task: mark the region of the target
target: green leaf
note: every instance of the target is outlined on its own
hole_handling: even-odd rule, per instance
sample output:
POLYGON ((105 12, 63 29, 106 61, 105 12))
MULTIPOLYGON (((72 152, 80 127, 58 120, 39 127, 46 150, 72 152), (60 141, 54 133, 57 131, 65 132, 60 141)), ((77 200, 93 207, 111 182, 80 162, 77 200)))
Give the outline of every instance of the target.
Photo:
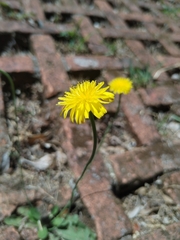
POLYGON ((67 229, 56 229, 55 232, 57 235, 68 240, 95 240, 96 238, 96 236, 92 233, 91 232, 91 231, 86 228, 80 228, 72 226, 71 226, 67 229))
POLYGON ((52 217, 53 216, 55 216, 59 211, 59 207, 58 206, 54 206, 51 210, 52 217))
POLYGON ((71 224, 78 225, 79 222, 80 224, 79 218, 77 214, 73 214, 75 215, 69 215, 68 218, 69 216, 69 221, 73 223, 71 224))
POLYGON ((31 207, 29 213, 29 219, 34 220, 40 220, 41 218, 41 216, 37 208, 33 207, 31 207))
POLYGON ((169 121, 173 120, 179 122, 180 122, 180 117, 174 114, 173 114, 169 117, 169 121))
POLYGON ((36 223, 30 222, 26 222, 28 223, 25 223, 24 227, 27 228, 37 228, 37 221, 36 223))
POLYGON ((49 233, 49 240, 59 240, 59 237, 58 237, 51 233, 49 233))
MULTIPOLYGON (((66 228, 62 228, 62 224, 60 225, 58 229, 54 229, 55 234, 64 239, 69 240, 95 240, 96 238, 96 234, 91 231, 87 226, 80 221, 79 222, 79 218, 77 214, 73 215, 70 215, 65 218, 63 222, 64 226, 66 222, 66 228)), ((60 217, 58 220, 60 221, 60 217)), ((62 217, 61 220, 62 222, 62 217)), ((58 227, 57 224, 56 226, 58 227)))
POLYGON ((61 217, 57 217, 52 220, 52 225, 57 227, 66 228, 67 228, 68 224, 69 226, 69 221, 68 223, 67 219, 61 217))
POLYGON ((14 226, 15 227, 19 227, 21 225, 22 221, 22 217, 17 217, 9 216, 11 217, 7 217, 4 219, 4 223, 7 225, 14 226))
POLYGON ((150 83, 151 83, 152 78, 151 74, 148 69, 148 67, 144 67, 143 69, 136 67, 134 67, 130 66, 129 71, 129 76, 130 78, 133 82, 134 87, 137 88, 141 87, 145 87, 150 83))
POLYGON ((5 3, 7 2, 1 1, 0 2, 0 6, 5 8, 10 9, 10 8, 9 4, 5 3))
POLYGON ((48 229, 45 227, 42 228, 42 229, 38 231, 38 237, 41 239, 46 239, 48 236, 48 229))
POLYGON ((70 222, 69 223, 69 225, 73 225, 81 228, 86 228, 86 225, 82 223, 79 219, 79 216, 76 214, 72 215, 67 216, 66 221, 70 222))
POLYGON ((29 208, 26 206, 22 206, 17 208, 17 213, 20 215, 24 216, 29 217, 30 213, 30 208, 29 208))

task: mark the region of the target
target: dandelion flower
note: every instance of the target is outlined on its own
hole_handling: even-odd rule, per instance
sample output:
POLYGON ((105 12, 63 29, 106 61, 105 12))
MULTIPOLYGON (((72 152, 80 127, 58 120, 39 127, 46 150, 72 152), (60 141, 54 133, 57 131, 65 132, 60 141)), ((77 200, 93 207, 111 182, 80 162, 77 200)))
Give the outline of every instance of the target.
POLYGON ((107 104, 113 101, 114 99, 114 94, 110 92, 106 92, 109 87, 100 88, 104 85, 104 82, 103 82, 96 84, 96 81, 85 81, 81 83, 78 83, 75 87, 71 87, 69 91, 65 93, 63 97, 59 97, 58 99, 60 100, 57 105, 59 105, 63 106, 62 113, 64 117, 65 118, 66 118, 69 111, 70 111, 70 117, 71 121, 80 124, 85 122, 85 119, 89 119, 89 113, 92 112, 92 114, 98 118, 101 118, 107 111, 103 105, 103 104, 107 104))
POLYGON ((132 82, 130 79, 126 78, 122 78, 118 77, 119 78, 116 78, 109 82, 110 90, 111 91, 115 94, 128 94, 132 88, 133 87, 132 82))

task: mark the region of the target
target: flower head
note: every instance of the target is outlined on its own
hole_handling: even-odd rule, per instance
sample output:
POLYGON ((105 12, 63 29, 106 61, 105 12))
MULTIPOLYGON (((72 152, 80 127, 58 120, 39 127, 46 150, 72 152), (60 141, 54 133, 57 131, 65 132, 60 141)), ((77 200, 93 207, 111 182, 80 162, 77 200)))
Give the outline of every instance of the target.
POLYGON ((133 87, 132 82, 130 79, 126 78, 122 78, 118 77, 119 78, 116 78, 109 82, 110 90, 115 94, 128 94, 132 88, 133 87))
POLYGON ((57 105, 59 105, 63 106, 62 113, 64 116, 64 118, 66 118, 69 111, 70 111, 70 118, 72 122, 76 121, 76 123, 80 124, 85 122, 86 121, 84 120, 89 118, 89 113, 92 112, 94 116, 98 117, 96 118, 101 118, 107 111, 103 105, 101 104, 107 104, 113 101, 114 99, 114 94, 110 92, 106 92, 109 87, 100 88, 104 85, 104 82, 103 82, 96 84, 96 81, 83 81, 85 82, 79 83, 75 86, 70 88, 70 91, 66 92, 65 91, 64 97, 59 97, 58 99, 60 100, 57 105))

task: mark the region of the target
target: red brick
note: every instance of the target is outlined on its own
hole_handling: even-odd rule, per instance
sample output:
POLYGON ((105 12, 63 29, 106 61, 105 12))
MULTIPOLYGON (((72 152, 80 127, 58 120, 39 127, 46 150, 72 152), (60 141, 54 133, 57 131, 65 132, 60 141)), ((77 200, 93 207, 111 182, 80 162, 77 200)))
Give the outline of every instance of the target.
POLYGON ((121 18, 124 20, 132 21, 147 22, 155 22, 155 18, 149 14, 145 14, 141 13, 141 14, 134 12, 128 14, 124 13, 120 13, 121 18))
POLYGON ((110 13, 108 13, 107 12, 106 17, 111 24, 115 29, 119 29, 123 30, 121 29, 127 29, 128 31, 128 28, 125 22, 121 19, 119 15, 110 13))
MULTIPOLYGON (((162 73, 156 78, 153 77, 154 80, 157 80, 157 83, 160 85, 164 85, 162 84, 167 83, 172 80, 170 79, 169 75, 165 72, 162 73)), ((154 76, 157 71, 157 69, 155 69, 151 70, 152 77, 153 76, 154 76)))
POLYGON ((32 27, 28 24, 25 22, 14 21, 4 20, 6 21, 1 21, 0 28, 0 33, 13 33, 11 32, 26 34, 36 34, 41 33, 54 34, 58 34, 62 32, 74 31, 75 30, 75 26, 72 24, 55 24, 50 22, 44 21, 42 27, 43 28, 36 28, 32 27))
POLYGON ((161 228, 155 230, 147 234, 141 236, 135 239, 138 240, 153 240, 157 239, 162 240, 171 240, 169 239, 175 240, 179 240, 180 232, 180 223, 178 222, 179 223, 174 223, 165 227, 165 229, 161 229, 161 228))
POLYGON ((148 106, 153 106, 166 105, 170 105, 174 103, 178 103, 180 100, 180 86, 178 85, 171 85, 169 86, 160 86, 155 88, 149 89, 151 88, 144 89, 140 89, 139 92, 142 98, 144 103, 148 106))
POLYGON ((142 13, 138 6, 136 5, 138 4, 134 4, 132 1, 128 0, 124 0, 122 1, 125 6, 132 12, 135 13, 133 12, 138 13, 142 14, 140 13, 142 13))
POLYGON ((103 44, 103 40, 97 31, 93 26, 90 21, 87 17, 79 16, 75 16, 74 18, 77 25, 79 26, 80 30, 85 42, 88 44, 88 48, 93 52, 91 53, 100 54, 104 54, 107 50, 107 48, 103 44))
POLYGON ((138 2, 138 6, 141 7, 147 8, 150 12, 150 14, 154 16, 154 18, 156 22, 158 18, 159 19, 162 21, 166 21, 166 17, 165 16, 161 11, 161 9, 160 5, 155 4, 157 3, 151 2, 138 2))
POLYGON ((156 38, 160 38, 158 37, 162 35, 162 30, 159 28, 153 23, 144 23, 144 25, 150 34, 151 34, 156 38))
POLYGON ((149 65, 152 66, 156 66, 157 64, 157 63, 150 53, 146 50, 144 46, 141 42, 134 40, 125 40, 125 42, 127 45, 131 50, 138 58, 142 64, 149 66, 149 65))
POLYGON ((171 171, 175 170, 180 169, 179 154, 180 156, 180 145, 178 144, 172 146, 164 145, 164 147, 160 147, 159 151, 161 151, 161 160, 164 171, 164 172, 171 171))
POLYGON ((161 44, 165 49, 168 53, 169 54, 175 57, 180 57, 180 50, 173 42, 166 40, 168 39, 162 38, 158 41, 161 43, 161 44))
POLYGON ((44 13, 42 9, 42 7, 40 3, 40 1, 35 0, 32 0, 28 1, 22 1, 22 3, 24 10, 26 14, 32 14, 33 18, 35 15, 35 19, 41 20, 44 21, 45 19, 44 13))
POLYGON ((168 68, 175 67, 175 65, 178 65, 179 67, 180 58, 179 58, 168 56, 157 55, 156 58, 158 62, 160 62, 162 67, 168 68))
POLYGON ((171 31, 177 33, 179 32, 179 27, 172 22, 173 23, 168 23, 168 26, 171 31))
POLYGON ((23 55, 17 55, 15 56, 6 56, 0 57, 0 69, 6 72, 11 73, 18 73, 25 72, 33 74, 35 71, 33 62, 31 57, 23 55))
POLYGON ((97 9, 84 9, 79 6, 74 6, 76 5, 70 6, 58 6, 60 7, 50 4, 44 4, 43 6, 45 13, 56 13, 61 14, 80 15, 88 16, 103 17, 104 19, 105 15, 105 14, 97 9))
POLYGON ((3 1, 3 2, 8 5, 10 9, 20 11, 22 11, 21 5, 19 1, 13 0, 7 0, 3 1))
MULTIPOLYGON (((79 189, 82 199, 82 200, 93 218, 95 222, 97 234, 99 240, 103 240, 118 239, 132 232, 131 225, 130 221, 124 212, 121 204, 119 199, 115 198, 111 190, 110 179, 107 179, 107 173, 103 164, 101 157, 97 155, 93 162, 88 171, 82 180, 79 185, 79 189)), ((82 163, 80 162, 74 170, 74 173, 77 179, 78 175, 79 176, 83 169, 82 163)))
MULTIPOLYGON (((159 64, 155 58, 148 52, 144 46, 140 41, 132 40, 125 40, 125 42, 127 45, 139 60, 144 66, 148 66, 151 72, 153 76, 156 71, 159 64)), ((158 78, 159 82, 161 80, 165 81, 169 79, 169 77, 166 73, 162 73, 158 78)))
MULTIPOLYGON (((179 149, 180 145, 174 145, 170 147, 166 144, 159 142, 146 147, 137 148, 131 151, 126 152, 120 155, 118 154, 110 155, 109 158, 113 167, 117 179, 117 183, 116 185, 117 191, 119 190, 121 194, 140 185, 154 178, 158 175, 161 175, 163 172, 172 171, 180 168, 180 164, 179 159, 180 150, 179 149)), ((171 185, 177 186, 180 182, 180 178, 178 173, 174 174, 171 173, 170 175, 163 175, 162 179, 164 183, 163 189, 167 191, 167 194, 175 200, 179 205, 180 199, 180 189, 172 187, 173 191, 168 191, 171 189, 171 185)))
POLYGON ((122 63, 119 59, 110 57, 102 56, 93 56, 89 55, 81 56, 67 55, 65 58, 67 65, 67 70, 70 71, 76 71, 93 70, 112 69, 123 69, 124 65, 123 64, 123 60, 122 63))
POLYGON ((43 24, 43 28, 40 31, 40 33, 54 34, 59 35, 59 34, 64 32, 64 33, 68 32, 72 32, 76 30, 75 25, 73 24, 57 24, 50 22, 46 21, 46 23, 44 20, 43 24))
POLYGON ((90 21, 87 17, 77 16, 73 18, 75 19, 75 20, 78 25, 79 25, 82 35, 86 42, 90 42, 96 44, 102 44, 102 39, 99 34, 93 26, 90 21))
POLYGON ((76 1, 68 0, 61 0, 62 5, 65 6, 73 6, 77 7, 79 5, 76 1))
POLYGON ((99 30, 99 31, 103 38, 116 38, 114 39, 121 37, 119 35, 123 36, 122 35, 118 30, 117 32, 117 29, 110 27, 105 27, 100 29, 99 30))
POLYGON ((178 42, 179 44, 180 40, 180 36, 179 32, 177 33, 172 33, 171 32, 170 37, 173 42, 178 42))
POLYGON ((11 33, 13 32, 26 34, 37 33, 41 31, 42 31, 42 30, 31 27, 30 25, 25 22, 14 21, 6 20, 1 20, 0 29, 0 33, 11 33))
POLYGON ((106 2, 101 0, 95 0, 94 5, 95 3, 95 7, 96 5, 99 9, 100 10, 104 12, 112 12, 113 10, 111 6, 106 2))
POLYGON ((151 117, 146 111, 146 110, 139 97, 136 92, 131 92, 131 93, 127 95, 123 95, 122 99, 121 104, 122 109, 128 121, 133 133, 135 134, 139 141, 141 145, 149 145, 159 140, 161 138, 160 137, 156 129, 153 121, 151 117))
POLYGON ((162 148, 164 151, 165 147, 161 144, 155 144, 148 147, 144 147, 133 150, 120 155, 114 154, 116 155, 110 155, 109 158, 113 167, 117 180, 117 191, 120 191, 120 195, 121 194, 125 193, 131 189, 136 188, 141 184, 142 184, 147 181, 152 179, 163 172, 163 168, 161 160, 161 157, 163 157, 163 152, 161 152, 162 148))
POLYGON ((30 38, 33 50, 34 51, 37 58, 40 70, 42 82, 44 86, 45 94, 47 98, 51 97, 59 92, 63 92, 69 88, 70 84, 68 80, 68 77, 65 70, 63 65, 60 53, 57 52, 55 48, 55 44, 53 40, 50 36, 46 35, 34 35, 30 38))
POLYGON ((98 1, 95 1, 95 5, 102 11, 106 13, 106 17, 110 23, 111 23, 114 28, 118 29, 127 28, 127 27, 125 23, 120 17, 118 14, 113 13, 113 10, 111 6, 106 2, 100 0, 96 0, 98 1))
POLYGON ((173 172, 165 174, 161 177, 161 179, 163 183, 163 191, 172 198, 175 204, 179 205, 180 203, 180 187, 179 189, 180 182, 180 178, 179 171, 177 172, 173 172))
POLYGON ((102 28, 99 30, 103 38, 119 38, 128 39, 145 40, 152 41, 155 39, 149 33, 145 32, 141 32, 137 30, 128 29, 122 28, 121 31, 117 31, 117 29, 110 27, 104 27, 106 28, 102 28))
POLYGON ((172 52, 172 55, 177 54, 179 51, 179 50, 173 42, 172 37, 171 39, 171 34, 167 33, 167 29, 163 28, 164 27, 159 27, 154 23, 144 23, 144 25, 150 34, 152 34, 156 40, 158 40, 165 49, 167 52, 167 53, 171 54, 172 52), (177 50, 177 53, 176 53, 176 49, 177 50))
POLYGON ((83 14, 84 12, 84 16, 85 15, 89 17, 98 17, 106 19, 106 13, 102 11, 99 11, 101 10, 94 8, 90 8, 92 9, 88 9, 84 10, 83 14))
MULTIPOLYGON (((121 204, 119 199, 115 198, 111 191, 111 187, 109 174, 106 170, 102 159, 100 155, 97 155, 85 174, 83 178, 79 183, 78 187, 82 200, 87 208, 95 223, 98 240, 109 240, 118 239, 128 234, 132 234, 132 227, 130 221, 124 212, 121 204)), ((65 136, 66 136, 66 142, 64 146, 69 156, 69 163, 73 171, 76 180, 80 175, 87 161, 91 151, 92 145, 89 141, 92 137, 90 135, 91 131, 87 124, 77 125, 73 125, 66 120, 65 121, 65 125, 63 124, 65 136), (86 145, 85 156, 78 157, 77 150, 74 149, 75 146, 77 148, 78 143, 79 149, 83 149, 86 145)))
POLYGON ((68 6, 57 6, 53 4, 44 4, 43 7, 45 13, 59 13, 74 14, 82 14, 83 10, 78 6, 73 6, 75 5, 71 6, 70 5, 68 6))

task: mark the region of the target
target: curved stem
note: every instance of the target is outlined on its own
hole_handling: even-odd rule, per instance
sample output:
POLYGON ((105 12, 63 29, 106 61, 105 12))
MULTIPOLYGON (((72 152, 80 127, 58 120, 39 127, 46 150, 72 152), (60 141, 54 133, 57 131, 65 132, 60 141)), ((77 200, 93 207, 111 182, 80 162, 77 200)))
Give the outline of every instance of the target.
POLYGON ((120 108, 121 98, 122 94, 119 94, 119 98, 118 103, 117 110, 116 110, 114 118, 110 118, 110 120, 109 120, 107 128, 106 128, 104 133, 98 146, 97 150, 98 152, 100 148, 103 143, 106 136, 110 131, 113 124, 114 119, 117 117, 120 110, 120 108))
MULTIPOLYGON (((19 133, 18 121, 17 108, 16 103, 15 88, 14 83, 10 75, 6 72, 0 69, 0 73, 6 77, 6 79, 8 79, 10 85, 13 101, 15 117, 16 126, 18 141, 18 146, 17 144, 16 149, 20 157, 21 147, 20 149, 19 133)), ((24 190, 25 195, 30 205, 32 206, 31 202, 28 196, 25 188, 25 184, 24 177, 21 165, 20 166, 20 170, 21 174, 22 182, 24 186, 23 190, 24 190)))
MULTIPOLYGON (((8 80, 11 88, 11 90, 13 101, 14 106, 15 110, 15 116, 17 117, 17 111, 16 104, 15 89, 13 81, 9 74, 5 72, 2 70, 0 70, 0 73, 5 76, 8 80)), ((17 123, 17 119, 16 120, 16 125, 17 123)))
POLYGON ((18 125, 17 112, 16 100, 15 91, 15 87, 12 79, 10 75, 6 72, 2 70, 0 70, 0 73, 6 77, 6 78, 9 82, 11 90, 13 101, 14 108, 15 118, 16 127, 18 139, 18 153, 20 152, 19 143, 19 129, 18 125))
POLYGON ((120 108, 121 98, 122 94, 119 94, 118 106, 115 114, 115 118, 116 118, 120 110, 120 108))
POLYGON ((70 202, 70 209, 72 205, 74 200, 74 193, 80 180, 82 179, 87 169, 93 160, 96 152, 97 144, 97 133, 95 123, 94 117, 92 113, 90 111, 89 117, 90 115, 90 120, 93 132, 93 146, 92 153, 90 157, 81 174, 79 178, 78 178, 72 191, 70 202))
MULTIPOLYGON (((18 123, 17 114, 16 98, 15 93, 15 87, 12 79, 10 75, 6 72, 2 70, 0 70, 0 73, 6 77, 6 79, 8 79, 11 89, 11 90, 13 101, 14 108, 15 118, 16 127, 18 139, 19 139, 19 131, 18 123)), ((18 141, 18 154, 20 150, 19 145, 19 140, 18 141)))
POLYGON ((68 201, 68 202, 56 215, 51 218, 51 220, 55 218, 55 217, 59 215, 59 216, 63 216, 65 212, 65 217, 68 214, 74 201, 74 195, 75 191, 77 188, 78 184, 83 177, 87 169, 93 160, 96 152, 97 144, 97 134, 95 122, 94 117, 91 111, 89 115, 89 116, 93 132, 93 147, 91 155, 80 176, 77 180, 73 188, 70 201, 68 201))

